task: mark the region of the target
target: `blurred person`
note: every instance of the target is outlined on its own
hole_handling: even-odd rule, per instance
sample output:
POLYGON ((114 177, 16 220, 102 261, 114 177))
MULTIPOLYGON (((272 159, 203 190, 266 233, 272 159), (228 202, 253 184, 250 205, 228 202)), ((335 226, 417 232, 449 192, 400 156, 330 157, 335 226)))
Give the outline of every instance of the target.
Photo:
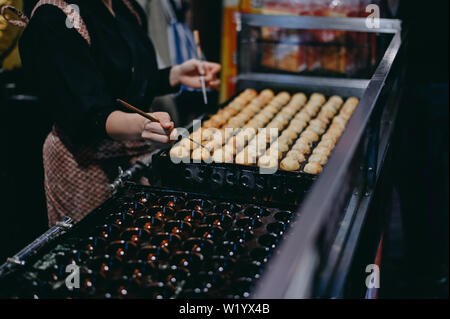
MULTIPOLYGON (((12 70, 21 67, 21 64, 18 47, 18 40, 23 30, 19 27, 9 24, 4 17, 0 15, 0 67, 6 70, 12 70)), ((4 6, 13 6, 19 10, 23 10, 23 0, 0 0, 0 8, 4 6)))

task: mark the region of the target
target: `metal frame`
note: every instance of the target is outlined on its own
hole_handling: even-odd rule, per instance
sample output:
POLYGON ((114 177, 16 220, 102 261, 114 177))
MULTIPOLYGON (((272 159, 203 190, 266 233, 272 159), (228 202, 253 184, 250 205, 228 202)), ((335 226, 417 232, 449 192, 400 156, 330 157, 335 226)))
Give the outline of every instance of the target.
MULTIPOLYGON (((298 210, 298 218, 277 253, 268 264, 265 274, 260 280, 252 297, 256 299, 279 298, 342 297, 346 278, 357 247, 358 239, 369 209, 374 190, 383 167, 383 162, 391 132, 387 131, 379 138, 381 115, 385 106, 379 99, 382 94, 389 94, 389 88, 385 86, 402 44, 401 21, 381 19, 380 29, 368 29, 365 24, 365 19, 355 18, 331 18, 251 15, 241 15, 242 33, 249 27, 264 26, 298 29, 322 29, 385 33, 394 35, 380 63, 370 80, 322 78, 312 77, 253 73, 239 74, 237 88, 242 89, 247 87, 260 88, 270 86, 292 89, 319 90, 328 94, 339 94, 345 96, 357 96, 361 98, 360 104, 322 174, 314 186, 310 194, 298 210)), ((395 109, 398 105, 390 105, 395 109)))
POLYGON ((367 18, 344 18, 322 17, 303 16, 275 15, 243 14, 240 18, 240 22, 241 28, 248 26, 251 27, 276 27, 286 29, 317 30, 329 30, 350 31, 359 32, 386 33, 395 34, 401 31, 401 21, 394 19, 379 19, 380 23, 379 28, 369 28, 366 24, 367 18))

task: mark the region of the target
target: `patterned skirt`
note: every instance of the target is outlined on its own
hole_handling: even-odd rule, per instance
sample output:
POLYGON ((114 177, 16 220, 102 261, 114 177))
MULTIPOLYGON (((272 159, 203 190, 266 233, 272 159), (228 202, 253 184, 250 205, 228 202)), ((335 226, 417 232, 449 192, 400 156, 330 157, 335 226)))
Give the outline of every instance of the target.
POLYGON ((136 162, 143 156, 152 151, 152 146, 150 142, 141 141, 131 142, 120 142, 109 140, 100 141, 89 147, 73 149, 60 131, 54 127, 44 143, 43 154, 44 165, 45 187, 49 224, 51 227, 66 217, 71 217, 75 223, 79 221, 112 196, 109 186, 117 176, 119 166, 125 168, 136 162))

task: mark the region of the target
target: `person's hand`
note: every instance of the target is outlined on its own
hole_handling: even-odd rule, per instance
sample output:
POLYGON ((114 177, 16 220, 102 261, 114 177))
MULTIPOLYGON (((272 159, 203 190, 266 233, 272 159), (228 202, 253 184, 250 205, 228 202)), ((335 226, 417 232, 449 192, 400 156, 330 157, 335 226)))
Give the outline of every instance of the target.
POLYGON ((141 137, 145 139, 153 141, 157 143, 167 144, 171 141, 176 139, 178 135, 177 131, 174 128, 174 123, 172 122, 169 114, 164 112, 157 112, 155 113, 149 113, 154 117, 160 120, 161 123, 152 122, 148 120, 145 121, 143 127, 141 137))
POLYGON ((204 62, 193 59, 188 61, 187 61, 180 65, 174 66, 171 71, 170 78, 170 82, 172 86, 176 86, 180 84, 193 88, 201 88, 201 83, 200 76, 204 75, 205 79, 205 83, 207 87, 215 89, 219 89, 220 81, 217 77, 218 72, 220 72, 221 68, 220 64, 209 62, 204 62))

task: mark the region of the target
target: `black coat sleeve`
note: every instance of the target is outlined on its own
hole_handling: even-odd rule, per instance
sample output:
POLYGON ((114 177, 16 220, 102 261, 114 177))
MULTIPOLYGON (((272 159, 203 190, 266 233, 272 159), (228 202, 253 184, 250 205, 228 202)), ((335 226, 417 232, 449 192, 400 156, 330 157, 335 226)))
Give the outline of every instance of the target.
POLYGON ((54 121, 75 144, 86 144, 96 138, 107 137, 105 125, 107 117, 114 111, 114 102, 106 87, 104 79, 91 54, 89 45, 77 31, 66 27, 66 16, 60 9, 50 6, 44 6, 39 9, 24 33, 20 43, 21 58, 28 78, 34 86, 45 104, 49 108, 54 121))

